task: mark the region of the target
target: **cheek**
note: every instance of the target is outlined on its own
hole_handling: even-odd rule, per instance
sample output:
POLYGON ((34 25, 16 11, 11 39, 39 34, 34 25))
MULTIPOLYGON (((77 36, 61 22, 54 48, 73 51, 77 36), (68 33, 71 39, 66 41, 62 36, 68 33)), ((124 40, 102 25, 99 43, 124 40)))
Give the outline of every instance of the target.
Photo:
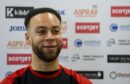
POLYGON ((62 37, 57 37, 59 38, 56 38, 57 43, 62 44, 62 37))
POLYGON ((38 39, 37 39, 33 37, 31 38, 30 39, 30 44, 33 45, 31 44, 36 45, 38 43, 38 39))
POLYGON ((62 41, 62 36, 60 34, 58 37, 55 38, 61 41, 62 41))

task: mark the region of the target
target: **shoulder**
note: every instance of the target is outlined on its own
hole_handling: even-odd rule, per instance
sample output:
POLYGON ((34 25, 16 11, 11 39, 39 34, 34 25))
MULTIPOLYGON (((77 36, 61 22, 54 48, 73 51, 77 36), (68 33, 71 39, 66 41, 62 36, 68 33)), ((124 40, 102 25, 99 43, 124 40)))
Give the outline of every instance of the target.
POLYGON ((14 79, 22 75, 29 67, 29 66, 22 68, 18 70, 17 70, 9 75, 0 82, 0 84, 13 84, 14 79))
POLYGON ((91 80, 90 80, 83 76, 79 74, 75 71, 71 69, 69 69, 65 67, 62 66, 63 70, 64 68, 65 73, 69 75, 74 77, 75 80, 77 80, 78 84, 92 84, 91 80))

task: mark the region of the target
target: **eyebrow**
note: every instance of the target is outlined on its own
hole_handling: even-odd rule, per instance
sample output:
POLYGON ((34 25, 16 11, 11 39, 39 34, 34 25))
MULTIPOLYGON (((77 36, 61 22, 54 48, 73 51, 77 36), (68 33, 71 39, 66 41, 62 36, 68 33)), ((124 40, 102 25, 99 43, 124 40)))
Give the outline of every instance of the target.
MULTIPOLYGON (((37 28, 39 29, 46 28, 48 27, 44 26, 38 26, 37 28)), ((60 28, 60 26, 54 26, 51 28, 60 28)))
POLYGON ((37 28, 39 29, 44 28, 48 28, 45 26, 39 26, 37 28))
POLYGON ((54 26, 51 28, 60 28, 60 26, 54 26))

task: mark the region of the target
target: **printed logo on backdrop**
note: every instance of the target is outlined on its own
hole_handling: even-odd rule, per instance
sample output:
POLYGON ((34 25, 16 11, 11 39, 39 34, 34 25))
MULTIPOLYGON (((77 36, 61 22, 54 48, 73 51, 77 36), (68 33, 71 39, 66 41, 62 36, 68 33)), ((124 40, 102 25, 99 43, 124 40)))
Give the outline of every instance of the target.
POLYGON ((68 39, 67 38, 63 38, 62 41, 62 47, 63 49, 67 49, 68 47, 68 39))
POLYGON ((95 61, 93 62, 100 61, 101 63, 101 60, 104 60, 104 56, 102 55, 83 55, 82 58, 83 61, 95 61))
POLYGON ((129 32, 130 30, 130 24, 122 24, 118 25, 115 23, 114 23, 110 25, 110 29, 112 32, 116 32, 118 30, 122 31, 126 31, 129 32))
POLYGON ((75 25, 75 32, 78 33, 100 33, 100 23, 94 22, 76 22, 75 25))
POLYGON ((85 77, 89 79, 104 79, 104 72, 102 71, 75 71, 77 72, 85 77))
POLYGON ((111 9, 111 17, 130 17, 130 6, 112 6, 111 9))
POLYGON ((125 46, 129 45, 130 47, 130 39, 119 39, 118 41, 118 45, 125 46))
POLYGON ((108 64, 109 63, 130 63, 130 55, 120 55, 116 54, 118 55, 107 55, 108 64))
POLYGON ((5 8, 6 14, 6 18, 25 18, 25 16, 34 8, 32 7, 27 7, 13 6, 6 6, 6 10, 5 8))
POLYGON ((72 62, 76 62, 76 61, 80 60, 80 58, 79 54, 74 54, 71 58, 72 62))
POLYGON ((102 55, 84 55, 78 54, 74 54, 73 56, 72 54, 71 61, 74 62, 80 61, 81 63, 81 61, 84 62, 93 62, 100 61, 100 63, 103 59, 104 61, 104 56, 102 55))
POLYGON ((109 77, 112 79, 117 79, 122 78, 123 79, 128 78, 129 79, 130 77, 130 73, 123 72, 119 72, 113 71, 111 73, 110 71, 109 77))
POLYGON ((59 61, 62 62, 69 62, 69 56, 63 55, 62 55, 58 57, 59 61))
POLYGON ((84 45, 84 46, 89 47, 100 47, 101 45, 101 40, 95 40, 97 39, 93 40, 85 40, 83 41, 84 45))
POLYGON ((62 21, 61 25, 61 29, 62 33, 66 33, 67 31, 68 26, 67 21, 62 21))
POLYGON ((92 5, 92 8, 83 8, 75 9, 74 12, 74 16, 77 17, 96 17, 98 12, 98 8, 97 5, 92 5))
POLYGON ((107 46, 112 46, 116 44, 116 43, 115 39, 112 38, 107 41, 107 46))
POLYGON ((31 54, 7 54, 7 65, 17 65, 26 64, 30 64, 31 62, 31 54))
POLYGON ((11 40, 13 41, 8 41, 7 46, 9 49, 31 49, 31 46, 30 45, 25 42, 27 41, 17 40, 11 40))
POLYGON ((110 29, 112 32, 116 32, 118 29, 118 25, 114 23, 110 25, 110 29))
POLYGON ((5 76, 7 77, 8 76, 13 72, 11 71, 7 71, 9 72, 6 72, 5 76))
POLYGON ((130 39, 119 39, 117 40, 113 39, 109 39, 107 42, 107 46, 110 46, 108 47, 116 45, 121 46, 130 46, 130 39))
POLYGON ((117 73, 114 71, 110 72, 110 75, 109 75, 111 79, 116 79, 117 77, 117 73))
POLYGON ((74 42, 74 45, 77 47, 81 47, 83 43, 82 44, 82 40, 78 39, 77 38, 74 42))
POLYGON ((61 9, 63 10, 57 10, 57 12, 61 15, 65 15, 65 13, 66 15, 65 10, 61 9))
POLYGON ((25 26, 15 26, 11 25, 9 31, 10 32, 17 32, 22 31, 26 31, 26 30, 25 26))
POLYGON ((77 47, 83 47, 81 46, 86 47, 100 47, 101 45, 101 40, 85 40, 77 39, 74 41, 74 45, 77 47))

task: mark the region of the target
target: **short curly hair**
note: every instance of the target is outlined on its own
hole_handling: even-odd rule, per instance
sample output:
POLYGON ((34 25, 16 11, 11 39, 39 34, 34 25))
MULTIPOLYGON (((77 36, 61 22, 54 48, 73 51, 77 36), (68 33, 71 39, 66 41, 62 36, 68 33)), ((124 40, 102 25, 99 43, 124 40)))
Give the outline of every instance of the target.
POLYGON ((61 17, 59 13, 55 10, 51 8, 38 8, 31 10, 26 16, 24 22, 24 26, 25 24, 26 29, 28 29, 29 23, 31 18, 36 15, 40 13, 44 13, 49 12, 55 15, 56 15, 60 22, 61 22, 61 17))

